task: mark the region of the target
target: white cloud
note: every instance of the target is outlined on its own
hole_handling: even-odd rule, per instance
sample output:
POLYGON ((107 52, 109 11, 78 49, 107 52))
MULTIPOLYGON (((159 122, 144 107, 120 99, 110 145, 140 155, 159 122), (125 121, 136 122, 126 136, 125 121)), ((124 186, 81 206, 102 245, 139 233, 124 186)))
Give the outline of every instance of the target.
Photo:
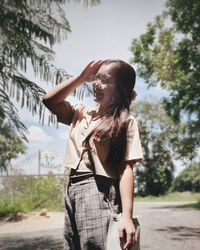
POLYGON ((47 144, 53 140, 53 138, 45 133, 43 129, 37 126, 31 126, 28 128, 29 134, 27 136, 28 141, 29 139, 29 143, 37 144, 44 143, 42 144, 47 144))

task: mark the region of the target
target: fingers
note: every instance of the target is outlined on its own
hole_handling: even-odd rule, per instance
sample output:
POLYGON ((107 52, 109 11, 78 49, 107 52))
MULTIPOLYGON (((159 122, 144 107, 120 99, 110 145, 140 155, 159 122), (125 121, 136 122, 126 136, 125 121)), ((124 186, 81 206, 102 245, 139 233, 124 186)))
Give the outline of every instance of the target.
POLYGON ((88 67, 89 65, 89 67, 102 65, 105 61, 106 60, 94 60, 90 62, 87 66, 88 67))
POLYGON ((122 249, 125 249, 124 246, 126 243, 126 234, 124 229, 119 229, 119 233, 120 243, 122 249))
POLYGON ((130 248, 136 241, 137 243, 137 237, 135 233, 134 232, 128 233, 126 234, 124 230, 119 230, 120 243, 122 248, 123 249, 125 250, 130 248))
POLYGON ((123 229, 119 229, 119 237, 120 239, 124 239, 124 238, 126 234, 125 235, 125 230, 123 229))
POLYGON ((91 61, 84 69, 79 76, 80 80, 83 82, 90 81, 91 77, 96 74, 102 65, 105 61, 103 60, 98 60, 94 61, 91 61))
POLYGON ((99 69, 103 64, 105 61, 103 60, 95 60, 97 61, 92 61, 90 65, 90 67, 99 69))
POLYGON ((134 244, 135 240, 135 234, 133 233, 129 233, 131 234, 127 234, 126 242, 123 249, 127 249, 134 244))
POLYGON ((100 60, 96 61, 92 61, 86 66, 86 70, 91 71, 91 73, 96 73, 98 71, 105 61, 103 60, 100 60))
POLYGON ((100 60, 96 61, 92 61, 87 67, 88 68, 87 71, 89 75, 90 75, 89 80, 92 81, 94 77, 97 73, 103 64, 104 62, 104 60, 100 60))
POLYGON ((94 70, 92 71, 97 70, 102 66, 102 65, 104 62, 104 60, 98 60, 94 61, 94 60, 90 62, 85 68, 85 70, 94 70))

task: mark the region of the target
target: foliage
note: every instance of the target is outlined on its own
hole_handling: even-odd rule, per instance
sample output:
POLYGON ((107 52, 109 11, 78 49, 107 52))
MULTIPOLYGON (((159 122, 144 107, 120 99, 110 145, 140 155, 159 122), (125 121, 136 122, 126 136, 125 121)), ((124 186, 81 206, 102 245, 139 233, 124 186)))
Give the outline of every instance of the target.
POLYGON ((25 211, 22 205, 23 204, 18 203, 18 204, 8 201, 4 201, 0 203, 0 218, 5 217, 12 214, 17 214, 19 212, 23 212, 25 211))
MULTIPOLYGON (((14 100, 20 103, 21 107, 26 107, 33 115, 38 114, 42 123, 44 119, 44 107, 41 101, 41 97, 45 92, 38 84, 28 78, 26 74, 27 68, 31 67, 35 75, 40 77, 41 81, 50 82, 57 85, 64 78, 71 77, 63 70, 58 70, 52 63, 54 52, 52 48, 55 44, 60 42, 67 37, 67 34, 71 31, 69 23, 62 8, 66 0, 24 0, 20 1, 16 0, 2 0, 0 4, 0 117, 3 119, 9 119, 22 134, 26 139, 24 132, 26 128, 18 116, 13 101, 14 100)), ((99 4, 99 0, 87 0, 83 1, 85 6, 99 4)), ((79 97, 88 89, 88 85, 78 91, 79 97)), ((55 115, 49 116, 49 122, 55 122, 55 115)))
MULTIPOLYGON (((86 7, 90 6, 94 6, 101 3, 101 0, 82 0, 84 1, 80 0, 74 0, 74 2, 83 2, 84 6, 86 7)), ((72 0, 68 0, 69 2, 72 0)))
POLYGON ((61 210, 63 206, 63 194, 66 184, 66 180, 59 178, 51 176, 41 177, 36 177, 16 176, 14 177, 10 176, 8 177, 4 177, 2 184, 3 187, 0 192, 0 201, 1 199, 0 214, 8 210, 7 215, 9 211, 13 211, 14 204, 16 204, 16 212, 24 212, 31 211, 35 209, 39 209, 46 208, 49 210, 61 210), (10 204, 10 206, 7 205, 10 204))
POLYGON ((200 197, 197 202, 196 208, 199 209, 200 209, 200 197))
POLYGON ((44 80, 48 82, 58 82, 61 77, 61 72, 56 69, 51 63, 53 52, 52 47, 56 42, 60 42, 70 30, 69 24, 65 17, 61 6, 65 1, 46 0, 42 1, 25 0, 21 1, 14 0, 2 0, 0 8, 0 33, 1 37, 0 44, 0 99, 0 117, 10 119, 19 130, 24 130, 25 126, 21 122, 18 116, 12 100, 13 98, 20 103, 22 107, 26 106, 33 115, 38 113, 42 117, 44 109, 40 100, 40 96, 44 94, 44 90, 37 85, 37 84, 26 77, 22 72, 26 73, 27 67, 31 65, 36 76, 40 76, 41 80, 44 80))
POLYGON ((138 65, 138 75, 143 78, 149 87, 157 85, 161 86, 169 91, 169 97, 163 98, 163 104, 168 114, 173 118, 175 122, 180 124, 181 132, 179 140, 175 141, 176 145, 176 149, 182 157, 188 157, 191 159, 195 157, 200 140, 199 128, 200 112, 199 108, 200 104, 200 55, 199 45, 200 41, 200 20, 199 16, 200 10, 200 1, 193 0, 189 1, 168 0, 165 11, 161 15, 156 17, 154 22, 147 24, 146 32, 136 39, 132 40, 131 50, 133 54, 132 62, 138 65))
POLYGON ((161 195, 166 193, 169 189, 171 185, 173 178, 173 173, 174 169, 173 158, 172 150, 170 141, 171 135, 176 132, 176 128, 171 120, 165 113, 163 109, 159 103, 150 103, 146 101, 137 102, 136 107, 133 107, 134 113, 139 123, 140 127, 141 138, 143 151, 143 161, 139 166, 136 171, 137 185, 137 193, 140 195, 161 195))
POLYGON ((186 168, 174 179, 173 186, 173 191, 181 191, 179 192, 185 191, 200 192, 200 164, 198 163, 193 163, 186 168))
MULTIPOLYGON (((69 23, 62 8, 66 1, 62 0, 2 0, 0 3, 0 119, 11 125, 12 129, 12 144, 10 139, 6 139, 4 134, 5 130, 1 130, 0 138, 2 143, 0 150, 4 156, 1 157, 1 169, 6 167, 11 158, 14 158, 17 152, 23 152, 22 147, 20 149, 20 140, 17 134, 18 132, 22 135, 22 139, 27 140, 26 135, 27 130, 25 126, 18 115, 15 105, 16 101, 20 104, 21 108, 26 107, 32 115, 39 115, 40 122, 44 122, 45 109, 40 97, 46 93, 37 83, 28 78, 27 73, 27 69, 32 70, 35 76, 40 77, 41 82, 57 84, 65 78, 71 77, 64 70, 58 69, 52 64, 54 54, 53 47, 55 44, 60 42, 67 37, 67 34, 71 31, 69 23)), ((83 85, 73 93, 79 98, 82 98, 84 94, 89 95, 92 91, 88 85, 83 85)), ((99 0, 86 0, 77 2, 83 2, 85 6, 99 4, 99 0)), ((55 116, 51 114, 49 117, 49 123, 55 123, 55 116)))
POLYGON ((0 117, 0 172, 7 169, 11 160, 17 157, 19 153, 24 153, 25 151, 25 146, 23 141, 21 138, 16 132, 12 125, 5 121, 0 117))

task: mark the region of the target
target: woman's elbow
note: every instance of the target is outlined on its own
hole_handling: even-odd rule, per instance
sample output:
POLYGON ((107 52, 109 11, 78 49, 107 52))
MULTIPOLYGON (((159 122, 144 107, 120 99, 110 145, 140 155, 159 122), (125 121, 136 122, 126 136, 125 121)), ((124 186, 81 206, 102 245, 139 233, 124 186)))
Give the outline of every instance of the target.
POLYGON ((48 94, 46 94, 42 96, 42 101, 43 103, 48 102, 49 99, 48 94))
POLYGON ((42 102, 48 109, 52 106, 52 102, 50 100, 47 96, 48 95, 44 95, 43 97, 42 95, 42 102))

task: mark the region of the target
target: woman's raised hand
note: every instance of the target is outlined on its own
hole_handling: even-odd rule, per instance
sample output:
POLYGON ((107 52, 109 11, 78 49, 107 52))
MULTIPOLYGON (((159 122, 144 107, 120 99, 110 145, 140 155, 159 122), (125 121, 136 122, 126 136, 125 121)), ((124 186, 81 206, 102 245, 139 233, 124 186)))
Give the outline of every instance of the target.
POLYGON ((99 60, 97 61, 91 61, 84 69, 79 76, 79 78, 80 78, 82 82, 87 82, 91 81, 92 77, 96 74, 104 62, 103 60, 99 60))

